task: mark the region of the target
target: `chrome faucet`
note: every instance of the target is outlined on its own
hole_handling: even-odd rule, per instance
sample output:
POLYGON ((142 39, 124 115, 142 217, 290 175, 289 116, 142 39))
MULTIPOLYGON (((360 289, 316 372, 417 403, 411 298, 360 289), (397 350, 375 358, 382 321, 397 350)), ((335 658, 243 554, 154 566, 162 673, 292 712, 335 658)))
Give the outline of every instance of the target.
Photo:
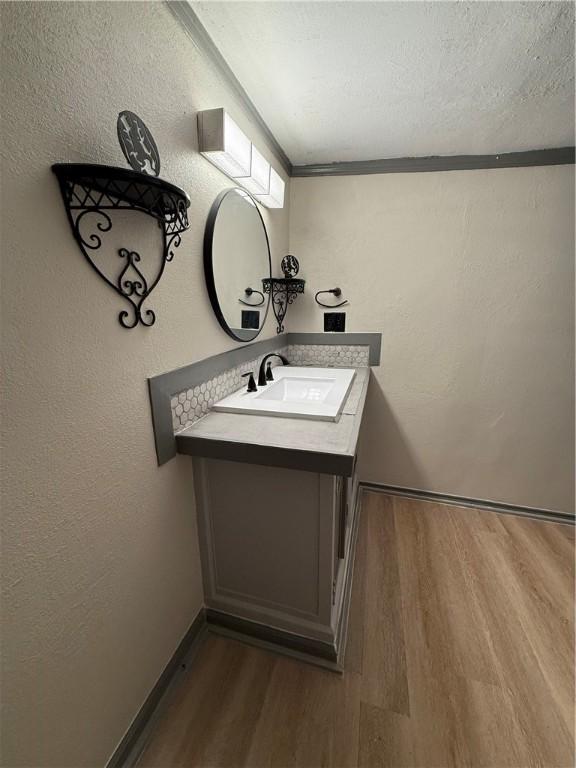
POLYGON ((265 365, 269 358, 276 356, 282 360, 283 365, 289 365, 289 361, 283 356, 278 353, 269 353, 263 357, 260 365, 258 379, 258 386, 265 386, 268 381, 274 381, 270 361, 265 371, 265 365))

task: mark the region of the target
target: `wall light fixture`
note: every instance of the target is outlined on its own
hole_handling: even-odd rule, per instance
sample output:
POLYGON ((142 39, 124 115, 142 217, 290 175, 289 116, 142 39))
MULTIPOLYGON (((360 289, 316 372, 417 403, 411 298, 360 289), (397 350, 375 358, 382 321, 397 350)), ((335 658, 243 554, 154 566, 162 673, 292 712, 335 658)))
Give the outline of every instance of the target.
POLYGON ((249 192, 263 205, 270 208, 283 208, 285 183, 250 140, 241 130, 223 108, 200 111, 197 116, 200 153, 239 185, 243 187, 249 192))
POLYGON ((199 150, 206 158, 227 175, 233 178, 250 176, 251 168, 251 152, 252 148, 250 140, 223 109, 221 108, 198 112, 198 119, 199 150))
POLYGON ((249 177, 236 179, 247 191, 254 195, 266 195, 269 193, 270 173, 271 168, 270 165, 254 145, 252 145, 251 164, 249 177))
POLYGON ((271 166, 270 171, 269 191, 267 195, 258 195, 256 196, 259 202, 269 208, 283 208, 284 200, 285 183, 276 171, 271 166))

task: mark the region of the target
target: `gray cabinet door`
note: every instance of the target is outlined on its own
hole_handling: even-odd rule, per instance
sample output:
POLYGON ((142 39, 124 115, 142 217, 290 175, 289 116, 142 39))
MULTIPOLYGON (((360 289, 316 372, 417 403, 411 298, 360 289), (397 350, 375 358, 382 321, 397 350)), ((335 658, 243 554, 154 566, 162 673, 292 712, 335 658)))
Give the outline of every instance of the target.
POLYGON ((206 607, 322 641, 334 639, 331 629, 332 601, 334 477, 303 471, 208 459, 195 459, 194 464, 206 607))

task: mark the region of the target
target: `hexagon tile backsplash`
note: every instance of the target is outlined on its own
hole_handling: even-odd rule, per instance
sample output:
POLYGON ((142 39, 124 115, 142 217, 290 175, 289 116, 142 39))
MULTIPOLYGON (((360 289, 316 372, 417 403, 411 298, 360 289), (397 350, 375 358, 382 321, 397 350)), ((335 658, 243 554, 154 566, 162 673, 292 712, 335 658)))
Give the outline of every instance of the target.
POLYGON ((287 345, 285 355, 289 361, 295 365, 304 366, 335 367, 363 367, 369 365, 369 347, 361 345, 287 345))
MULTIPOLYGON (((174 433, 182 431, 207 413, 215 402, 241 388, 244 383, 241 377, 245 372, 254 371, 256 379, 262 356, 226 371, 207 381, 176 394, 171 399, 172 422, 174 433)), ((300 366, 341 367, 363 367, 369 365, 369 347, 361 345, 288 345, 275 351, 285 356, 292 364, 300 366)), ((276 358, 271 358, 272 367, 282 363, 276 358)))

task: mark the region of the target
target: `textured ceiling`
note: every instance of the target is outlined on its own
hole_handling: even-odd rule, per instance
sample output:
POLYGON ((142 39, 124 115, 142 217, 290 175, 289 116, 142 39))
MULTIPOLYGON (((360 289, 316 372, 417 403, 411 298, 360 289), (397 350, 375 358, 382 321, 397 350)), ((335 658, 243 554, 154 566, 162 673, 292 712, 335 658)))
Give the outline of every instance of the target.
POLYGON ((191 6, 293 164, 301 164, 412 156, 495 153, 572 145, 574 141, 574 4, 567 2, 191 2, 191 6))

